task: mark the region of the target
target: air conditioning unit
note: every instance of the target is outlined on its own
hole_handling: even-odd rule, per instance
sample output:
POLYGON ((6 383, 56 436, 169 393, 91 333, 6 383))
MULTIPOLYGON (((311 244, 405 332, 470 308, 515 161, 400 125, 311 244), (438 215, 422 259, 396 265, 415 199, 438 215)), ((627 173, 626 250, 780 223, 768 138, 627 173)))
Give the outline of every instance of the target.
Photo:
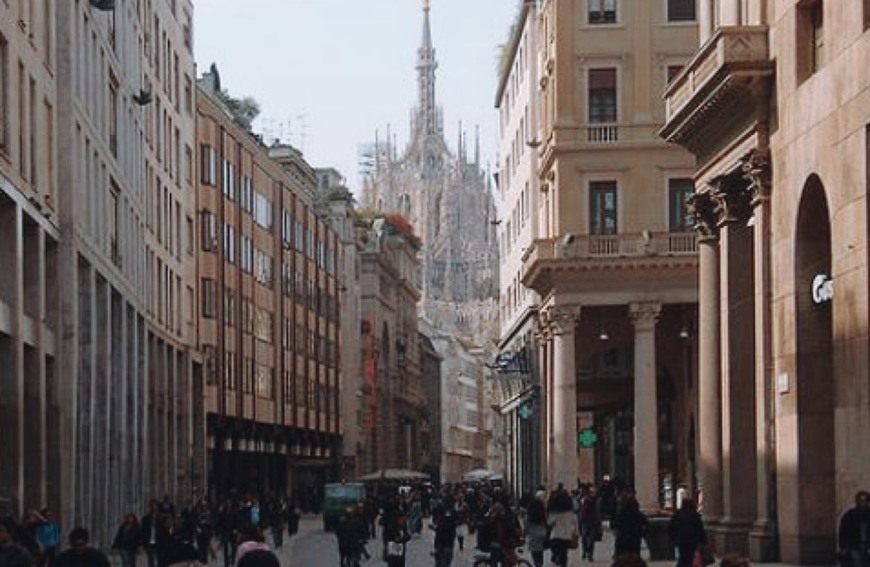
POLYGON ((90 0, 90 4, 96 9, 103 11, 110 11, 114 10, 115 6, 115 0, 90 0))

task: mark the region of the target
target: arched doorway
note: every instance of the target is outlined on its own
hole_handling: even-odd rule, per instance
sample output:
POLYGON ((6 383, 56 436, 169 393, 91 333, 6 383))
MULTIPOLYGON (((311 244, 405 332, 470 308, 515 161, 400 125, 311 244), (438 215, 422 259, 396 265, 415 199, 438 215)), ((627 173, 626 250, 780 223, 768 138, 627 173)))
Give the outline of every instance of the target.
POLYGON ((836 546, 835 537, 836 517, 835 492, 834 385, 832 314, 830 295, 818 293, 819 284, 831 279, 831 231, 829 210, 823 184, 814 174, 806 181, 798 211, 795 246, 795 263, 796 364, 794 413, 796 429, 795 489, 797 493, 797 525, 796 556, 782 559, 803 564, 828 563, 836 546))

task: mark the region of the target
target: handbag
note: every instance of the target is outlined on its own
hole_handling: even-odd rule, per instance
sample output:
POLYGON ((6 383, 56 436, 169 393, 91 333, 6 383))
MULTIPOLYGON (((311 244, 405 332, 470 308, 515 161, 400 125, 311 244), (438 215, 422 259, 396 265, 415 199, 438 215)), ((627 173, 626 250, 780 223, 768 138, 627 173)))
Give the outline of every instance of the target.
POLYGON ((569 549, 577 549, 579 546, 579 535, 576 531, 572 533, 571 538, 569 544, 569 549))
POLYGON ((706 545, 701 545, 696 550, 693 557, 692 567, 706 567, 715 563, 715 558, 706 545))

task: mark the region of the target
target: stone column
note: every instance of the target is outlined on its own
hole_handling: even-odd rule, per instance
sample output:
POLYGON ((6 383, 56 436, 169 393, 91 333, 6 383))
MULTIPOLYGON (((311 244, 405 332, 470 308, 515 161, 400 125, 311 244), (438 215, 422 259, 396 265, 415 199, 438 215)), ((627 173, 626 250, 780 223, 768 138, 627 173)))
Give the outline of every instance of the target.
POLYGON ((562 484, 570 490, 576 486, 578 474, 577 429, 576 415, 577 409, 576 388, 575 341, 575 329, 580 310, 580 306, 556 306, 549 309, 549 318, 553 334, 553 390, 552 394, 553 404, 553 442, 550 481, 551 485, 562 484))
POLYGON ((698 397, 697 422, 698 487, 705 522, 712 527, 722 518, 721 470, 722 460, 720 334, 720 297, 718 236, 716 206, 708 191, 694 194, 690 205, 696 221, 695 229, 699 232, 699 317, 698 340, 698 370, 697 393, 698 397))
POLYGON ((770 170, 766 153, 751 154, 743 168, 752 191, 754 264, 755 350, 755 396, 757 461, 756 467, 757 483, 757 517, 750 533, 750 556, 753 561, 768 562, 775 560, 773 517, 776 509, 776 488, 775 428, 773 405, 773 378, 770 262, 770 170))
POLYGON ((654 513, 659 511, 658 416, 657 403, 655 338, 655 327, 661 311, 661 303, 636 303, 630 305, 630 315, 635 328, 634 353, 634 482, 641 510, 647 513, 654 513))
POLYGON ((741 13, 740 0, 719 0, 720 4, 720 13, 721 15, 720 26, 724 27, 731 26, 738 26, 741 22, 741 13))
POLYGON ((699 22, 699 40, 701 45, 707 42, 713 34, 714 29, 714 16, 713 12, 714 8, 713 3, 714 0, 700 0, 699 5, 698 24, 699 22))

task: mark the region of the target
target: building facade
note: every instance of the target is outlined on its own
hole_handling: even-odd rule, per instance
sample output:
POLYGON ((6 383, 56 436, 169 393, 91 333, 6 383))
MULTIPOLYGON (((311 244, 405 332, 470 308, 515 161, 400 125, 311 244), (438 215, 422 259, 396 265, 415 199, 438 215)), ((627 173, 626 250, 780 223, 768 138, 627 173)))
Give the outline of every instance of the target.
POLYGON ((499 285, 499 354, 491 371, 497 412, 494 435, 501 450, 496 452, 503 461, 490 463, 490 470, 503 471, 505 478, 518 494, 533 492, 543 479, 541 443, 540 375, 537 371, 535 334, 540 298, 536 292, 522 284, 524 252, 530 247, 537 233, 539 220, 538 135, 539 88, 538 59, 538 15, 536 3, 521 3, 509 40, 504 49, 495 105, 499 112, 498 163, 500 167, 497 188, 499 216, 498 227, 500 266, 499 285))
POLYGON ((288 493, 309 508, 314 505, 324 482, 336 478, 341 468, 339 290, 340 245, 336 232, 317 215, 315 204, 316 174, 295 148, 284 146, 265 147, 244 125, 237 123, 222 101, 220 82, 215 68, 198 82, 197 92, 198 304, 199 339, 205 363, 205 388, 206 436, 209 489, 216 496, 225 496, 232 491, 262 495, 288 493))
POLYGON ((418 329, 418 314, 420 267, 418 256, 419 242, 404 217, 393 215, 361 216, 357 220, 357 237, 361 241, 359 277, 361 322, 359 347, 362 353, 362 402, 358 419, 347 426, 358 428, 358 442, 356 452, 358 470, 365 475, 388 468, 412 470, 419 470, 426 461, 422 440, 429 432, 429 424, 425 417, 428 405, 422 380, 421 351, 418 329))
MULTIPOLYGON (((544 0, 538 3, 539 110, 532 142, 537 148, 538 178, 535 239, 523 254, 522 284, 540 296, 537 331, 537 362, 541 375, 545 482, 575 487, 578 480, 599 480, 606 474, 635 486, 642 509, 655 512, 673 500, 670 489, 679 480, 691 481, 693 470, 694 321, 697 298, 697 249, 684 202, 692 190, 693 157, 685 151, 662 142, 657 134, 664 121, 662 94, 668 81, 689 59, 698 39, 694 0, 658 2, 544 0)), ((500 177, 512 175, 505 159, 500 177)))
POLYGON ((700 2, 700 44, 692 60, 666 91, 667 121, 662 137, 688 148, 696 156, 694 214, 700 236, 699 457, 706 512, 719 548, 739 550, 755 560, 805 564, 829 562, 837 547, 836 530, 839 514, 853 504, 854 492, 867 486, 868 359, 867 193, 870 182, 870 107, 867 100, 870 80, 862 70, 870 63, 870 4, 863 0, 700 2))
MULTIPOLYGON (((421 239, 421 273, 420 330, 431 339, 442 359, 442 379, 448 382, 464 377, 483 380, 483 367, 494 355, 493 343, 497 337, 498 248, 495 233, 495 207, 489 179, 481 167, 478 139, 470 151, 466 134, 461 131, 456 152, 452 151, 445 140, 442 112, 436 101, 436 60, 431 31, 428 2, 424 2, 422 39, 417 62, 418 104, 413 113, 409 142, 401 154, 390 132, 366 149, 362 157, 367 164, 363 176, 362 205, 375 210, 400 214, 408 219, 421 239), (467 357, 476 358, 478 368, 470 372, 466 367, 467 357)), ((461 450, 469 453, 478 468, 486 465, 485 423, 478 421, 461 423, 463 434, 458 436, 446 424, 442 432, 444 444, 454 445, 462 438, 470 443, 461 450), (475 432, 466 436, 466 429, 475 432)), ((468 416, 476 419, 485 414, 480 407, 468 416)), ((463 404, 462 400, 446 397, 444 404, 463 404)), ((476 383, 476 392, 483 392, 483 381, 476 383)), ((441 471, 453 470, 453 466, 445 463, 441 471)), ((459 481, 458 477, 441 480, 459 481)))
POLYGON ((189 401, 200 372, 195 351, 192 280, 195 268, 191 237, 194 209, 192 174, 193 106, 192 3, 183 1, 143 3, 124 11, 112 3, 80 1, 0 3, 0 165, 3 225, 2 324, 4 451, 0 485, 26 508, 50 507, 65 526, 89 525, 96 544, 108 544, 123 513, 142 508, 147 499, 165 494, 179 499, 201 485, 202 470, 191 456, 196 413, 189 401))

